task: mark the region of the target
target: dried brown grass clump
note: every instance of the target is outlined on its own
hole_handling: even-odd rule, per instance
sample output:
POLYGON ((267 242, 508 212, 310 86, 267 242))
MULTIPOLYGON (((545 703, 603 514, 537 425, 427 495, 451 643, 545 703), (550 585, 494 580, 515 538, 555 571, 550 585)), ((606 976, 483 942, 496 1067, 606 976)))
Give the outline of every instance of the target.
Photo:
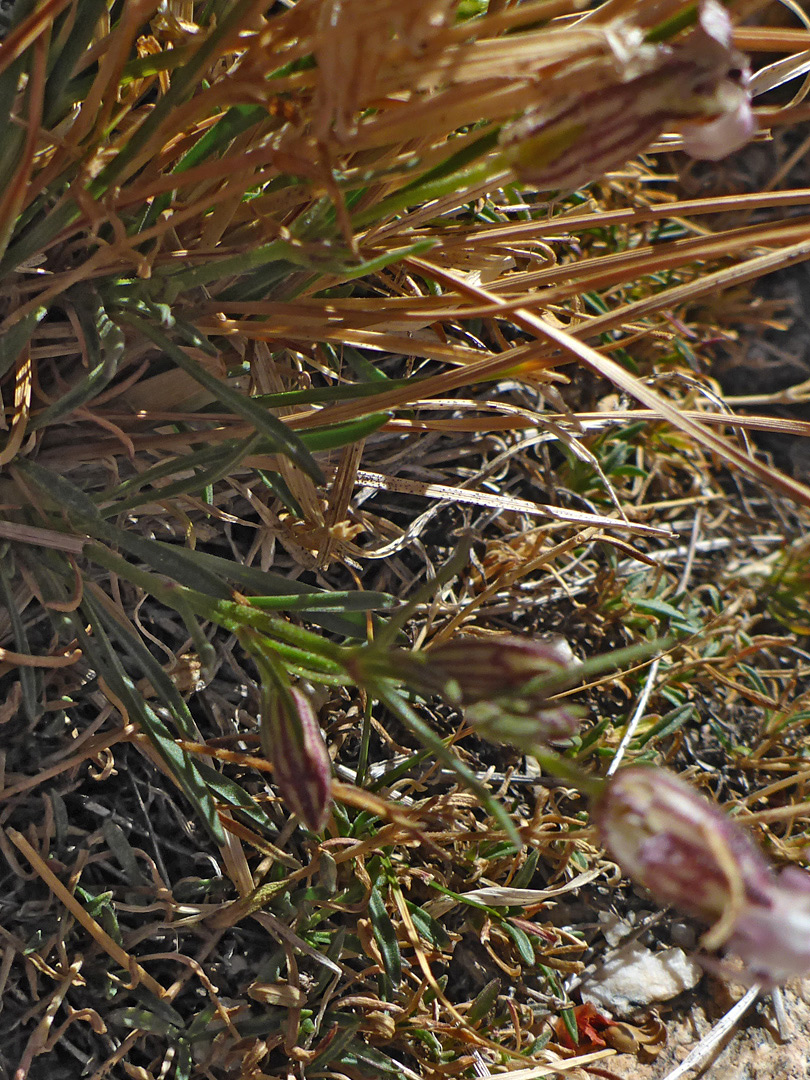
MULTIPOLYGON (((560 631, 581 659, 626 645, 647 648, 631 669, 576 688, 589 720, 563 757, 593 773, 615 755, 639 695, 647 702, 620 753, 692 770, 718 767, 721 799, 738 803, 781 859, 797 860, 806 841, 806 553, 801 545, 810 493, 802 478, 779 471, 744 440, 763 428, 807 436, 806 419, 768 415, 769 394, 735 415, 708 369, 713 353, 779 318, 750 291, 760 276, 807 260, 810 188, 767 176, 755 193, 720 193, 685 197, 661 164, 681 165, 684 135, 711 122, 726 71, 645 109, 631 92, 685 51, 694 77, 694 8, 677 0, 610 1, 585 14, 565 0, 526 4, 301 0, 293 4, 54 0, 38 7, 17 2, 0 49, 0 364, 8 432, 0 455, 3 724, 0 1075, 105 1077, 460 1076, 515 1068, 520 1079, 569 1071, 615 1053, 578 1035, 571 979, 604 945, 578 903, 634 905, 596 846, 577 796, 508 749, 489 746, 450 710, 383 683, 377 698, 352 677, 361 650, 515 631, 560 631), (259 747, 256 715, 270 672, 313 694, 338 778, 333 815, 320 837, 289 822, 259 747), (590 160, 605 101, 633 115, 590 160), (467 533, 480 539, 466 562, 452 555, 467 533), (651 638, 675 637, 651 669, 651 638)), ((802 71, 810 31, 752 26, 745 6, 732 5, 735 49, 780 54, 753 85, 766 88, 802 71)), ((806 107, 799 101, 755 109, 761 140, 790 138, 806 107)))

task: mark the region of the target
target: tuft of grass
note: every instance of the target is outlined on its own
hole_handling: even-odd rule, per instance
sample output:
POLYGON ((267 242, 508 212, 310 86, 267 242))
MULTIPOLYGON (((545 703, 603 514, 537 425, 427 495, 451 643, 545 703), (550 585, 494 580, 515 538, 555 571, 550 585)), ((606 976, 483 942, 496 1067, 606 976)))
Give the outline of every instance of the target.
MULTIPOLYGON (((623 752, 627 761, 667 761, 696 778, 718 769, 716 794, 754 824, 779 859, 798 860, 807 841, 806 482, 777 469, 745 440, 764 428, 806 438, 806 420, 769 414, 767 393, 731 412, 710 363, 759 317, 753 282, 810 258, 807 184, 691 195, 678 185, 678 116, 644 117, 644 146, 619 141, 594 175, 548 191, 508 154, 513 126, 577 108, 565 140, 542 142, 543 168, 587 163, 594 101, 621 95, 634 76, 617 42, 680 47, 694 27, 695 7, 680 0, 601 4, 584 16, 566 0, 522 4, 304 0, 293 3, 16 1, 0 47, 0 366, 5 414, 0 501, 2 825, 2 1073, 147 1077, 446 1077, 510 1071, 545 1076, 614 1055, 577 1029, 573 982, 604 943, 568 900, 633 907, 590 831, 583 799, 512 748, 491 746, 452 709, 406 688, 386 666, 394 648, 422 650, 456 634, 561 633, 583 665, 572 689, 588 718, 557 764, 598 777, 616 753, 642 693, 648 703, 623 752), (317 705, 335 771, 334 810, 321 835, 289 819, 259 748, 261 699, 290 684, 317 705)), ((801 66, 810 31, 738 25, 737 47, 780 54, 779 82, 801 66)), ((800 103, 759 109, 760 138, 788 139, 804 114, 800 103)))

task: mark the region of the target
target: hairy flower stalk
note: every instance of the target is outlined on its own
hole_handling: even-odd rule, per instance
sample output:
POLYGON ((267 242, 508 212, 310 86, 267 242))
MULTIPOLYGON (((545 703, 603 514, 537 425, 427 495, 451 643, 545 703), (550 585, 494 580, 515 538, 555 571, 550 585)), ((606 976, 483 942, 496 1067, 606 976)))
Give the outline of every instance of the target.
POLYGON ((676 44, 649 43, 637 26, 619 24, 612 32, 617 77, 583 91, 573 90, 530 111, 501 131, 501 159, 522 181, 542 190, 575 190, 636 156, 666 131, 681 131, 685 151, 698 158, 720 159, 745 145, 756 131, 748 89, 749 71, 747 58, 732 48, 732 30, 727 11, 715 0, 706 0, 700 5, 698 26, 676 44))
POLYGON ((266 757, 273 763, 275 782, 287 807, 312 831, 321 831, 328 817, 331 803, 332 768, 325 741, 313 707, 306 695, 296 688, 270 685, 263 690, 260 734, 262 747, 266 757))
POLYGON ((568 739, 579 729, 579 717, 574 710, 549 703, 549 697, 563 688, 573 664, 570 650, 565 645, 515 637, 482 637, 460 636, 429 650, 412 672, 412 681, 426 692, 436 693, 463 710, 468 721, 486 738, 530 751, 536 746, 568 739))
POLYGON ((792 866, 777 874, 748 833, 684 781, 665 770, 635 766, 618 772, 595 802, 593 816, 606 847, 627 874, 661 902, 711 925, 702 942, 709 951, 722 947, 742 960, 753 979, 770 986, 810 972, 810 875, 792 866))

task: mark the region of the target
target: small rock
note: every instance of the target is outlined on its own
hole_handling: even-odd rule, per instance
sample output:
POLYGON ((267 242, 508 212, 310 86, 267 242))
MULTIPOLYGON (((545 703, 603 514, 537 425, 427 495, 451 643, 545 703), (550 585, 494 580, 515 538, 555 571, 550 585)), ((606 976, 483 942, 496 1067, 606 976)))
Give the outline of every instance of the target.
POLYGON ((679 948, 669 948, 656 953, 635 941, 623 947, 581 985, 581 1000, 608 1010, 616 1016, 627 1015, 654 1002, 666 1001, 697 985, 703 973, 702 967, 679 948))

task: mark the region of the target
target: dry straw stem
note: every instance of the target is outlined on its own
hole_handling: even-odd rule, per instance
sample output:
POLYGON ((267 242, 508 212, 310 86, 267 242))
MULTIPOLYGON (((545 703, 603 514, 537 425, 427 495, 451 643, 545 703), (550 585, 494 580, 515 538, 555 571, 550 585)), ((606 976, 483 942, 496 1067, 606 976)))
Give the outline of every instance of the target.
POLYGON ((166 990, 125 950, 117 943, 81 905, 56 876, 28 841, 16 830, 9 828, 6 832, 10 840, 25 857, 38 875, 58 900, 63 904, 103 950, 122 968, 130 974, 134 985, 140 983, 159 998, 164 998, 166 990))
MULTIPOLYGON (((309 3, 262 23, 255 21, 256 5, 241 5, 210 52, 203 36, 187 28, 178 51, 197 71, 226 55, 232 64, 199 93, 173 110, 133 111, 127 134, 139 124, 138 153, 115 141, 84 164, 88 176, 109 160, 116 182, 98 202, 79 197, 72 223, 41 250, 68 242, 90 223, 96 232, 109 220, 116 233, 72 270, 22 282, 28 299, 7 313, 6 328, 77 281, 134 271, 140 278, 168 277, 169 286, 198 264, 215 297, 233 262, 275 238, 289 237, 290 253, 323 264, 324 252, 317 239, 307 240, 297 226, 325 189, 346 229, 345 200, 362 175, 363 195, 351 212, 380 214, 381 199, 387 191, 400 190, 405 173, 420 175, 465 145, 466 135, 447 140, 453 129, 486 116, 494 124, 535 103, 538 85, 549 98, 601 85, 615 68, 615 35, 622 31, 623 5, 608 4, 573 24, 566 4, 529 4, 452 26, 448 4, 425 5, 408 16, 394 15, 389 4, 340 6, 309 3), (215 159, 189 165, 183 156, 210 126, 217 107, 266 103, 269 84, 275 92, 267 117, 215 159), (117 225, 119 212, 170 193, 168 208, 159 219, 130 236, 117 225), (280 75, 270 65, 299 62, 312 47, 318 66, 280 75), (273 180, 299 168, 304 181, 274 189, 273 180), (369 29, 392 19, 398 35, 369 35, 369 29), (240 196, 258 185, 266 192, 246 202, 240 196), (239 49, 231 51, 239 19, 239 49)), ((700 200, 608 215, 557 214, 549 221, 462 230, 447 222, 425 228, 422 211, 392 213, 346 239, 356 253, 367 260, 422 239, 436 245, 436 260, 458 267, 494 267, 493 304, 470 304, 451 284, 445 297, 380 295, 373 307, 356 300, 207 301, 204 307, 184 297, 183 314, 202 330, 242 347, 252 339, 309 353, 317 342, 407 353, 467 368, 462 376, 447 372, 420 386, 420 399, 513 369, 534 376, 562 361, 534 345, 482 359, 480 350, 432 339, 426 328, 439 322, 508 315, 531 297, 532 307, 573 301, 587 288, 610 290, 654 272, 703 266, 768 248, 777 249, 632 302, 613 304, 609 314, 570 325, 573 335, 593 338, 725 287, 807 256, 802 221, 729 230, 530 272, 514 272, 514 244, 530 247, 554 229, 577 232, 595 222, 638 225, 662 215, 690 221, 696 214, 806 202, 806 191, 735 200, 700 200)), ((104 60, 71 128, 67 143, 41 155, 40 189, 64 167, 58 163, 98 121, 103 89, 121 68, 126 46, 149 5, 133 5, 125 20, 95 47, 104 60)), ((66 448, 67 458, 152 448, 183 450, 182 437, 128 433, 129 424, 98 410, 96 422, 116 424, 120 439, 66 448)), ((295 430, 363 416, 366 406, 354 402, 284 417, 295 430)), ((680 15, 687 5, 635 4, 632 18, 643 30, 680 15)), ((379 409, 410 406, 415 399, 407 388, 374 401, 379 409)), ((322 264, 313 291, 345 276, 322 264)), ((752 49, 773 43, 749 34, 744 43, 752 49)), ((39 40, 42 24, 35 24, 26 40, 39 40)), ((455 208, 464 194, 447 195, 455 208)), ((29 206, 38 186, 29 185, 29 206)))

